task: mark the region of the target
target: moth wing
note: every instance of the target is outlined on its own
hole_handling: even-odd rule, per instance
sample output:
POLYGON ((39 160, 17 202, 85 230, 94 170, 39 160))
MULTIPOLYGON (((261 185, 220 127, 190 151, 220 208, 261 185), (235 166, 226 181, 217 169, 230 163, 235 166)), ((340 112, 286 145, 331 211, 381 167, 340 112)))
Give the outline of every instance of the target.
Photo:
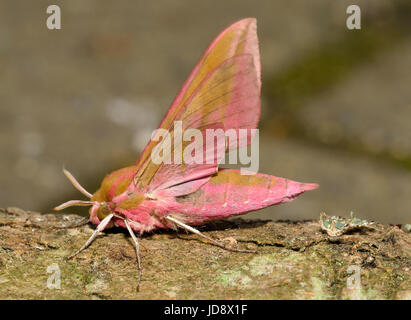
POLYGON ((302 183, 279 177, 272 176, 264 174, 242 175, 239 170, 227 169, 221 169, 216 175, 212 177, 196 191, 183 197, 177 197, 176 199, 181 205, 181 213, 174 215, 188 224, 200 224, 206 221, 227 218, 231 216, 242 214, 277 204, 289 202, 306 191, 316 189, 319 185, 310 183, 302 183))
MULTIPOLYGON (((147 188, 146 192, 150 192, 153 197, 159 197, 158 191, 164 190, 173 186, 181 184, 188 181, 196 181, 205 177, 208 177, 216 173, 218 164, 225 153, 225 144, 216 144, 211 148, 207 148, 203 142, 206 138, 206 130, 209 129, 217 130, 222 128, 222 124, 218 122, 198 127, 201 139, 192 141, 194 145, 192 148, 197 150, 199 156, 196 163, 187 163, 184 158, 184 151, 188 146, 189 143, 180 139, 167 148, 165 145, 174 140, 175 130, 171 128, 169 141, 163 140, 153 149, 151 157, 152 162, 148 164, 148 170, 156 170, 147 188), (156 160, 162 153, 161 157, 172 158, 175 154, 175 150, 180 150, 177 155, 180 156, 181 163, 166 163, 156 160)), ((191 188, 186 191, 192 192, 196 190, 191 188)), ((184 126, 181 132, 185 133, 184 126)), ((197 183, 192 184, 197 186, 197 183)))
MULTIPOLYGON (((222 32, 211 44, 195 67, 172 104, 166 116, 161 123, 159 129, 167 129, 173 142, 175 131, 174 122, 181 119, 183 126, 183 132, 189 128, 198 129, 204 133, 207 128, 214 128, 219 126, 225 130, 232 129, 237 131, 242 128, 247 129, 256 128, 260 113, 260 63, 255 19, 244 19, 232 25, 222 32)), ((160 144, 164 144, 166 140, 160 140, 158 136, 154 135, 137 162, 138 170, 133 182, 137 188, 153 190, 159 187, 164 179, 169 178, 168 187, 176 184, 210 175, 217 172, 218 161, 221 157, 216 157, 212 165, 180 163, 182 165, 172 164, 158 164, 152 161, 155 150, 164 150, 160 144)), ((247 145, 251 139, 248 134, 247 139, 239 140, 237 146, 247 145)), ((174 145, 174 149, 179 145, 174 145)))

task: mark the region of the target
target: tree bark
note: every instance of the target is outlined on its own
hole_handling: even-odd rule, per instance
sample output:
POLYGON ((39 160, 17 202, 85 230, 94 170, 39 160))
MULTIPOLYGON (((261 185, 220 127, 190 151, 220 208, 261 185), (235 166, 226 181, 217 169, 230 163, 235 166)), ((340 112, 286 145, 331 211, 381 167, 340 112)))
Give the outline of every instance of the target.
POLYGON ((84 218, 77 215, 46 214, 24 211, 17 208, 0 209, 0 299, 411 299, 411 234, 397 226, 375 224, 370 227, 354 230, 337 237, 330 237, 320 229, 318 221, 249 221, 238 219, 217 222, 200 227, 207 235, 239 248, 257 250, 256 254, 230 252, 210 244, 194 235, 170 230, 143 235, 140 239, 142 255, 143 275, 140 292, 136 292, 138 272, 133 244, 126 230, 118 228, 104 232, 84 251, 71 260, 64 259, 81 247, 90 236, 95 227, 89 224, 74 228, 65 229, 59 228, 80 223, 84 218))

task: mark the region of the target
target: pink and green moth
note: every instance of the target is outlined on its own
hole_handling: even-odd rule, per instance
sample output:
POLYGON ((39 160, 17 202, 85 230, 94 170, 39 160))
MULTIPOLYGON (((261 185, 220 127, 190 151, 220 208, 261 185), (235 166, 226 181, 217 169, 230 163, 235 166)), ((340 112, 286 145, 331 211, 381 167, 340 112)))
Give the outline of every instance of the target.
MULTIPOLYGON (((218 169, 219 158, 213 155, 217 148, 206 151, 205 158, 214 157, 214 161, 203 164, 181 162, 168 164, 154 162, 152 155, 165 140, 158 139, 154 134, 135 164, 113 172, 104 178, 99 189, 93 195, 86 191, 65 168, 64 173, 76 188, 91 200, 86 201, 72 200, 58 206, 54 210, 60 210, 70 206, 91 206, 89 221, 98 226, 91 237, 70 259, 87 247, 101 231, 113 227, 127 228, 132 238, 136 248, 140 284, 142 271, 138 240, 134 232, 141 234, 158 229, 183 228, 207 239, 216 245, 232 251, 249 252, 244 250, 227 247, 222 243, 203 234, 192 226, 203 224, 208 221, 223 219, 274 205, 291 201, 304 192, 317 188, 317 184, 303 183, 264 174, 242 175, 239 169, 218 169)), ((183 131, 192 128, 199 129, 202 133, 211 128, 222 128, 223 130, 256 129, 260 115, 261 68, 255 18, 247 18, 233 24, 220 33, 205 51, 180 90, 159 127, 168 131, 173 137, 175 121, 181 121, 183 131)), ((248 146, 250 139, 242 139, 235 147, 248 146)), ((230 145, 224 149, 229 152, 230 145)))

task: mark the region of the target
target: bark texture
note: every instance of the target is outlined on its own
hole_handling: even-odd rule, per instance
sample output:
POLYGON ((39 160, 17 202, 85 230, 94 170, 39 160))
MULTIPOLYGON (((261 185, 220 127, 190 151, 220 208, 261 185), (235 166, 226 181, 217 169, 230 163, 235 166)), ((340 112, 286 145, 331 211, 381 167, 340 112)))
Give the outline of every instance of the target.
POLYGON ((240 219, 218 222, 201 227, 201 231, 214 238, 225 241, 228 245, 257 250, 256 254, 230 252, 211 245, 193 235, 175 231, 158 232, 144 236, 139 240, 142 247, 143 279, 140 292, 136 292, 137 272, 134 247, 126 230, 118 229, 102 233, 90 247, 71 260, 65 261, 66 257, 82 246, 94 230, 94 226, 86 225, 72 229, 58 228, 79 223, 84 218, 77 215, 45 214, 25 211, 17 208, 0 209, 0 299, 7 299, 411 299, 411 235, 406 228, 376 224, 368 228, 358 229, 337 237, 330 237, 320 229, 318 221, 248 221, 240 219), (359 266, 360 285, 356 288, 355 272, 349 274, 350 266, 359 266), (60 276, 60 289, 55 288, 58 284, 58 272, 60 276), (350 289, 347 281, 355 286, 350 289))

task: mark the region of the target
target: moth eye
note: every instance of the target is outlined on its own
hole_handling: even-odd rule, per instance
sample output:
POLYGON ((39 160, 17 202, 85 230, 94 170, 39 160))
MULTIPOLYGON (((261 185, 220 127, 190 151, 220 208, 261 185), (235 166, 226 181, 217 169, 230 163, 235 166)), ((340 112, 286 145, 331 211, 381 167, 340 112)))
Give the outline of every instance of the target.
POLYGON ((109 208, 105 205, 101 205, 98 209, 97 213, 97 217, 98 217, 100 221, 106 217, 110 212, 109 208))

